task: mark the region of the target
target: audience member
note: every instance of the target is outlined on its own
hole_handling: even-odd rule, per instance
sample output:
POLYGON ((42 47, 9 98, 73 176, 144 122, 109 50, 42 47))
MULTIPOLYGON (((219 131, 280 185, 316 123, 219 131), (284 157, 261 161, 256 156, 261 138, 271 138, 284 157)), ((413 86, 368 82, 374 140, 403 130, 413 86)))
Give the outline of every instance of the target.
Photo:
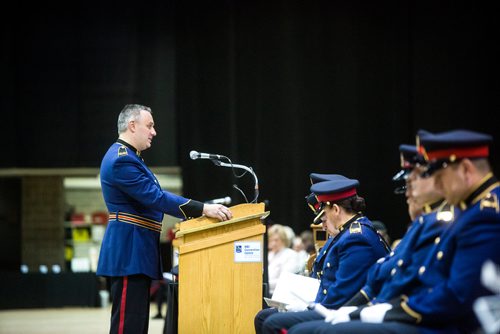
POLYGON ((302 274, 304 273, 307 261, 309 258, 309 254, 306 250, 302 238, 298 237, 295 237, 292 242, 292 249, 297 252, 297 260, 299 265, 299 269, 298 273, 302 274))
POLYGON ((280 224, 273 224, 268 230, 268 268, 269 290, 270 296, 273 293, 277 282, 280 276, 283 272, 298 273, 300 269, 298 263, 298 256, 296 252, 289 247, 290 243, 289 236, 289 230, 284 226, 280 224))

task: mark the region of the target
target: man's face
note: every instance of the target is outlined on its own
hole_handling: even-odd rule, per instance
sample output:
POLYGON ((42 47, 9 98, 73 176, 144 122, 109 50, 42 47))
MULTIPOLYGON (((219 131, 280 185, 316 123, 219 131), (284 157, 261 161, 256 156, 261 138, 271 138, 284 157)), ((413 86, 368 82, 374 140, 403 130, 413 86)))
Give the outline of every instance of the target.
POLYGON ((135 124, 135 131, 136 147, 140 152, 150 147, 152 142, 153 137, 156 136, 156 132, 154 128, 154 121, 151 113, 144 110, 141 110, 140 116, 137 120, 133 121, 135 124))
POLYGON ((424 167, 420 166, 416 166, 410 175, 409 179, 410 183, 411 181, 410 192, 408 196, 413 201, 419 206, 422 207, 426 204, 430 204, 435 202, 439 200, 442 196, 441 192, 435 187, 434 175, 427 177, 423 177, 421 176, 425 169, 424 167))
POLYGON ((413 169, 408 176, 407 180, 406 181, 406 188, 405 195, 407 199, 406 200, 408 207, 408 212, 411 219, 412 220, 413 220, 419 215, 422 213, 422 206, 419 205, 416 201, 413 195, 414 195, 413 190, 413 185, 415 180, 418 175, 418 172, 414 169, 413 169))
POLYGON ((466 172, 461 160, 458 162, 452 163, 441 169, 435 172, 435 186, 443 193, 444 197, 449 204, 456 205, 467 196, 468 188, 466 172))

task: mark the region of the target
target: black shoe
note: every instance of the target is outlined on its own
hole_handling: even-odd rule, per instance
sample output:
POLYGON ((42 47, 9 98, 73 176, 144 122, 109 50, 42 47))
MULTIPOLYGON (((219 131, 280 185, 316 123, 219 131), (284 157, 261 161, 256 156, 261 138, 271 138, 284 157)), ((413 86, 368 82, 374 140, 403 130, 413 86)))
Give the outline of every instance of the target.
POLYGON ((155 319, 162 319, 163 318, 161 314, 157 314, 152 318, 155 319))

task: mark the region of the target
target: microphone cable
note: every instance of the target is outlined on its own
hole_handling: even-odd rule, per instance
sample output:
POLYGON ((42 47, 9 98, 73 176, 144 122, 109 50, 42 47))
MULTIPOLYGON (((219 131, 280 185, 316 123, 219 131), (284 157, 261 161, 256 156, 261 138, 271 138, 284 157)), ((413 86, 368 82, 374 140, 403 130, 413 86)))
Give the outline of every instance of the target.
MULTIPOLYGON (((232 173, 235 178, 241 178, 246 175, 248 171, 244 170, 239 176, 236 172, 236 168, 234 168, 233 164, 230 158, 226 156, 220 156, 226 159, 231 166, 232 173)), ((233 184, 233 188, 237 189, 242 195, 247 203, 249 203, 246 195, 245 194, 236 184, 233 184)), ((256 193, 254 198, 250 203, 256 203, 257 199, 259 195, 259 191, 258 188, 254 190, 256 193)), ((215 164, 215 165, 220 166, 221 161, 215 159, 211 161, 215 164)), ((253 171, 252 167, 248 167, 249 169, 253 171)))

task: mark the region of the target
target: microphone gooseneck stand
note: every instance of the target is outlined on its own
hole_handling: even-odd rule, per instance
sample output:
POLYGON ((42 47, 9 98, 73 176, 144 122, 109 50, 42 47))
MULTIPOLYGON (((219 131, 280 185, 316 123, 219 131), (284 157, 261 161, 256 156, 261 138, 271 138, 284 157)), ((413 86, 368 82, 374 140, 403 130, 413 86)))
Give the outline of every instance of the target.
MULTIPOLYGON (((210 160, 217 166, 232 168, 237 168, 242 169, 248 172, 253 175, 254 181, 254 199, 250 202, 252 203, 256 203, 259 195, 259 188, 258 179, 255 173, 251 167, 248 167, 243 165, 237 164, 233 164, 230 159, 226 157, 230 162, 231 163, 226 163, 216 159, 210 160)), ((243 174, 238 177, 245 175, 243 174)))

